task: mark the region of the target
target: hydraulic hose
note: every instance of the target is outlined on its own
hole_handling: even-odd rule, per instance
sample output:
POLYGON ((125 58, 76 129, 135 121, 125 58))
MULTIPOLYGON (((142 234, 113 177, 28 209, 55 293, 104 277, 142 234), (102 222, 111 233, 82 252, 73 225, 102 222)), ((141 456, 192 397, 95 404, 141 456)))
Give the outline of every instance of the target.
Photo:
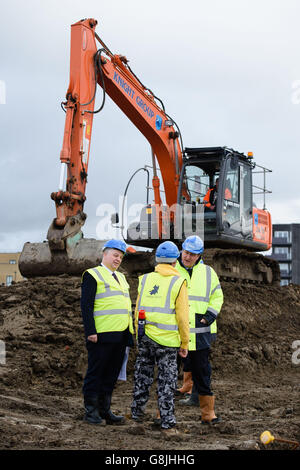
POLYGON ((142 167, 138 169, 137 169, 130 178, 126 186, 124 193, 122 205, 122 213, 121 224, 122 236, 125 241, 123 230, 124 228, 124 206, 125 200, 127 193, 129 187, 132 180, 137 173, 142 170, 147 172, 147 196, 146 203, 148 206, 149 200, 149 188, 150 176, 148 168, 142 167))

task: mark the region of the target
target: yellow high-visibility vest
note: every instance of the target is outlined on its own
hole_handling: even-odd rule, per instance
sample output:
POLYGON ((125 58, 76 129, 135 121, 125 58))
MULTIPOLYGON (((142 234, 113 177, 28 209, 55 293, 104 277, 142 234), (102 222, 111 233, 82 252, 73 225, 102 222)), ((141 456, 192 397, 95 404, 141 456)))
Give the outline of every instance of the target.
POLYGON ((181 287, 184 281, 181 277, 176 275, 164 276, 157 272, 153 272, 139 277, 139 284, 138 291, 139 295, 138 310, 145 310, 146 314, 145 334, 154 341, 159 344, 170 347, 179 347, 181 343, 175 312, 175 303, 181 287))
POLYGON ((97 281, 97 287, 94 304, 94 320, 97 333, 120 331, 124 331, 129 326, 130 333, 133 333, 133 326, 131 304, 129 293, 129 286, 124 275, 119 272, 115 272, 120 283, 117 282, 104 266, 96 266, 98 267, 88 269, 87 272, 97 281))
POLYGON ((177 262, 175 268, 186 281, 188 290, 189 306, 190 337, 189 350, 197 350, 197 339, 196 335, 211 334, 215 334, 217 331, 217 324, 216 320, 210 325, 205 325, 200 322, 201 318, 207 311, 212 313, 216 318, 220 311, 223 303, 223 294, 217 274, 211 267, 200 262, 194 266, 192 273, 192 277, 190 277, 186 269, 177 262))

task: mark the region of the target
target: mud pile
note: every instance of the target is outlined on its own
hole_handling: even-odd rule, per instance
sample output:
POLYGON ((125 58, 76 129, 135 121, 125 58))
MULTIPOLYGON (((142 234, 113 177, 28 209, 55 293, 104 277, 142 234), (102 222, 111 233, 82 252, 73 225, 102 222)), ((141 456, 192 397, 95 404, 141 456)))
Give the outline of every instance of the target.
MULTIPOLYGON (((1 368, 2 373, 1 384, 29 386, 43 380, 43 384, 59 386, 73 389, 80 386, 86 362, 86 356, 80 308, 80 296, 81 292, 80 277, 61 276, 38 278, 9 286, 0 288, 0 305, 1 339, 5 342, 6 350, 7 368, 1 368)), ((291 286, 279 288, 261 287, 224 282, 222 286, 225 300, 218 322, 218 340, 213 348, 212 355, 215 371, 219 371, 221 375, 258 373, 262 369, 283 369, 291 367, 292 343, 298 338, 300 330, 300 286, 291 286)), ((133 278, 132 291, 136 291, 136 284, 133 278)))
MULTIPOLYGON (((54 277, 37 278, 0 288, 0 340, 5 343, 5 364, 0 365, 0 419, 3 431, 0 435, 0 448, 100 448, 151 449, 158 448, 159 439, 149 424, 145 439, 138 442, 130 425, 120 430, 122 444, 113 444, 109 439, 109 433, 116 433, 115 428, 106 432, 106 439, 99 437, 90 444, 86 441, 87 424, 81 422, 81 387, 87 359, 80 308, 80 278, 64 275, 54 277), (58 440, 53 437, 54 431, 67 423, 74 436, 70 442, 63 432, 58 440), (31 425, 28 440, 14 438, 16 432, 20 432, 15 420, 25 426, 31 425), (50 437, 43 440, 38 432, 37 426, 45 426, 50 437), (66 416, 63 420, 57 415, 58 410, 66 416), (49 423, 44 424, 45 415, 49 417, 49 423)), ((183 410, 178 419, 185 425, 187 437, 196 425, 198 435, 208 434, 211 439, 196 444, 192 439, 184 444, 172 443, 161 448, 189 449, 204 448, 242 448, 232 442, 241 444, 247 441, 247 436, 257 435, 258 430, 253 428, 253 412, 269 417, 269 428, 273 422, 275 427, 288 419, 290 432, 294 438, 300 438, 299 421, 300 408, 299 399, 299 384, 300 368, 292 364, 293 342, 300 339, 300 286, 274 287, 260 287, 227 282, 222 282, 225 300, 218 322, 218 339, 212 350, 212 357, 214 388, 218 394, 223 394, 223 401, 219 402, 223 416, 228 417, 224 424, 215 431, 218 435, 218 445, 213 444, 216 439, 211 430, 204 431, 195 419, 195 410, 183 410), (242 423, 249 426, 243 430, 240 420, 234 421, 237 411, 244 417, 242 423)), ((127 382, 119 382, 114 395, 115 410, 128 414, 130 406, 135 349, 130 352, 127 382)), ((137 272, 129 277, 134 304, 137 285, 137 272)), ((249 447, 259 448, 259 444, 253 438, 249 447)), ((155 409, 155 396, 153 396, 153 409, 155 409)), ((88 427, 88 432, 95 432, 88 427)))
POLYGON ((37 278, 13 285, 7 288, 2 287, 0 292, 1 330, 1 336, 6 346, 6 361, 7 365, 2 372, 2 384, 16 386, 27 386, 38 385, 40 381, 43 381, 44 390, 47 394, 47 385, 61 386, 65 388, 76 388, 82 377, 81 363, 87 358, 82 357, 84 352, 83 329, 80 310, 80 297, 81 293, 80 278, 63 275, 56 277, 37 278))

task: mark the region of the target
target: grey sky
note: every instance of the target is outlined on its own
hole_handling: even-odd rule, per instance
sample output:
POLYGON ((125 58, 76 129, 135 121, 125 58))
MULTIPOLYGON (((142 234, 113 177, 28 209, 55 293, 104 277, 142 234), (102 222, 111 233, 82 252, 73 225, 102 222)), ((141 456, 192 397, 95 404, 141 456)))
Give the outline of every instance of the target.
MULTIPOLYGON (((155 0, 149 2, 116 0, 109 3, 92 0, 39 0, 12 0, 0 6, 2 22, 0 34, 0 82, 5 84, 5 105, 0 95, 0 126, 1 144, 0 173, 1 200, 0 219, 0 251, 21 250, 25 241, 43 241, 56 211, 49 194, 58 188, 60 165, 59 156, 62 143, 65 115, 60 108, 60 102, 64 99, 69 80, 70 25, 81 19, 91 17, 98 20, 96 31, 113 52, 126 55, 132 68, 142 81, 163 100, 167 112, 179 124, 185 147, 227 145, 241 152, 253 151, 256 162, 271 169, 267 186, 273 191, 266 201, 274 222, 300 222, 299 164, 300 148, 300 92, 299 25, 300 3, 295 0, 225 0, 175 0, 171 4, 155 0)), ((95 214, 101 203, 113 204, 118 211, 118 197, 123 193, 128 180, 137 168, 151 163, 150 145, 111 100, 107 97, 105 108, 94 119, 85 212, 89 215, 84 230, 85 237, 96 237, 96 228, 101 218, 95 214)), ((145 176, 141 174, 135 179, 130 191, 128 203, 145 202, 145 176)), ((97 101, 101 101, 102 91, 98 86, 97 101)))

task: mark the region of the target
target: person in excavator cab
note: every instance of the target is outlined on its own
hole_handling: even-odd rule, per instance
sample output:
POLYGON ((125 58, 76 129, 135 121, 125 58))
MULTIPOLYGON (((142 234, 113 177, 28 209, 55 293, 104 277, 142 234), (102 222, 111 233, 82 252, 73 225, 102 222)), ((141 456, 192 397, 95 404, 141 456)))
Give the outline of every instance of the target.
POLYGON ((211 375, 212 371, 210 361, 210 350, 212 342, 215 340, 217 331, 217 324, 216 320, 223 303, 223 292, 217 275, 213 268, 207 265, 202 262, 201 256, 204 251, 204 245, 202 239, 196 235, 192 235, 183 242, 181 255, 178 260, 175 267, 179 273, 187 282, 189 302, 189 314, 190 330, 189 351, 184 376, 184 382, 188 382, 190 387, 193 382, 193 387, 191 395, 187 398, 178 402, 181 405, 200 405, 201 421, 204 425, 206 423, 215 424, 219 422, 220 418, 216 416, 214 410, 215 398, 211 388, 211 375))
MULTIPOLYGON (((219 178, 217 178, 215 182, 215 185, 211 188, 209 188, 206 194, 203 199, 204 208, 205 212, 210 211, 216 212, 216 205, 218 194, 219 178)), ((227 182, 227 186, 225 189, 225 199, 231 199, 232 195, 227 182)))
POLYGON ((101 265, 87 270, 83 273, 82 280, 81 306, 82 316, 86 340, 86 346, 88 353, 88 365, 83 385, 84 404, 85 412, 84 420, 92 424, 122 424, 126 421, 124 417, 113 414, 110 408, 113 390, 124 361, 126 348, 133 345, 133 326, 129 286, 124 275, 117 271, 121 263, 126 250, 126 243, 120 240, 113 240, 106 241, 103 247, 103 255, 101 265))

